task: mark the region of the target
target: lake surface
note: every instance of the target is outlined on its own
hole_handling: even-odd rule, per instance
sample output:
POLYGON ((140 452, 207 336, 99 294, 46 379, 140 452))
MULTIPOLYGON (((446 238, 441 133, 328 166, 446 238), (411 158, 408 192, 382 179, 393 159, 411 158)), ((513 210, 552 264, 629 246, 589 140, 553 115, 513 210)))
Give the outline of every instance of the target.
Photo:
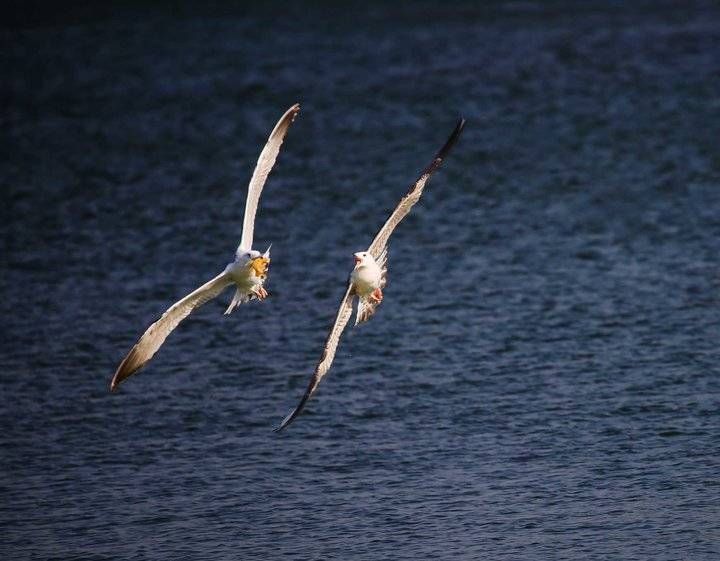
POLYGON ((355 3, 342 10, 319 2, 281 12, 206 6, 184 11, 175 5, 66 14, 0 32, 3 47, 0 248, 3 336, 0 345, 0 556, 4 559, 268 559, 717 560, 720 556, 720 12, 716 3, 517 2, 395 8, 355 3), (246 187, 260 149, 277 118, 296 100, 303 105, 262 196, 255 232, 256 249, 274 243, 267 299, 222 316, 232 291, 201 308, 176 330, 149 365, 112 396, 107 389, 114 369, 144 329, 174 301, 218 273, 231 259, 240 237, 246 187), (331 371, 300 418, 283 434, 271 431, 300 400, 352 269, 352 252, 365 249, 393 206, 450 133, 459 114, 468 119, 463 137, 391 240, 386 298, 370 323, 346 331, 331 371))

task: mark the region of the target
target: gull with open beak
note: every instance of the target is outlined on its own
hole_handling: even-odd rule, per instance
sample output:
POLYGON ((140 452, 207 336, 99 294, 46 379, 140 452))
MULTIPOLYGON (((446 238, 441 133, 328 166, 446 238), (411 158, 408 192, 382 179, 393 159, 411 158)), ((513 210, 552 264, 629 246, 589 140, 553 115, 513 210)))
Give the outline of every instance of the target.
POLYGON ((365 322, 374 314, 383 297, 382 291, 386 284, 387 264, 387 242, 395 228, 421 197, 425 184, 431 175, 440 165, 461 134, 465 121, 461 118, 446 143, 439 151, 433 160, 422 172, 416 181, 402 199, 378 233, 368 249, 354 254, 355 265, 349 279, 347 287, 324 347, 321 357, 304 395, 297 406, 282 422, 277 431, 284 429, 300 414, 306 404, 317 388, 321 380, 331 367, 341 335, 352 314, 354 297, 359 297, 355 325, 365 322))
POLYGON ((158 350, 170 333, 195 309, 218 295, 226 288, 232 285, 236 287, 235 294, 224 314, 229 314, 239 305, 252 299, 264 300, 268 294, 264 286, 270 261, 270 247, 263 253, 252 249, 255 216, 263 187, 269 174, 273 167, 286 134, 299 111, 299 105, 295 104, 287 110, 274 127, 264 148, 261 153, 249 184, 243 223, 242 237, 233 261, 227 265, 223 272, 174 304, 154 323, 145 332, 120 364, 113 377, 110 386, 111 391, 115 391, 121 382, 136 372, 149 361, 158 350))

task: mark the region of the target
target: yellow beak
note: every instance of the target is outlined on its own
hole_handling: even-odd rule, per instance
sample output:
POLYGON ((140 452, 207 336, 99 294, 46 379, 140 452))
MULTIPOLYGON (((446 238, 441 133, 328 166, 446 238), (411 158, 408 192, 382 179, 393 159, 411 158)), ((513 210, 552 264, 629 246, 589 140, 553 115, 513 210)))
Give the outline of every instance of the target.
POLYGON ((266 274, 268 269, 270 258, 260 256, 260 257, 255 258, 250 262, 250 266, 255 272, 257 276, 262 276, 266 274))

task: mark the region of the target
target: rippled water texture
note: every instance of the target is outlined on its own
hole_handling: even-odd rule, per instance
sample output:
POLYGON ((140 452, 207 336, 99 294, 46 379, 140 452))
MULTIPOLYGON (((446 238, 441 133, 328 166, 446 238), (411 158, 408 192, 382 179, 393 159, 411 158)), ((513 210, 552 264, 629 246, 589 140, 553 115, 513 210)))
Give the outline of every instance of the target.
POLYGON ((519 3, 386 8, 377 3, 332 10, 320 3, 276 13, 207 7, 188 12, 132 7, 66 22, 2 30, 2 149, 0 444, 0 556, 4 559, 269 559, 720 560, 720 371, 720 9, 714 3, 519 3), (239 241, 246 186, 261 146, 275 120, 296 100, 303 105, 263 194, 255 237, 257 248, 274 243, 268 301, 251 303, 224 318, 230 291, 183 323, 147 367, 112 396, 107 388, 114 369, 141 332, 170 304, 224 268, 239 241), (449 134, 460 112, 469 120, 460 142, 390 242, 390 269, 385 301, 370 323, 347 332, 330 373, 302 417, 284 434, 271 431, 303 394, 352 266, 352 252, 364 249, 410 182, 449 134))

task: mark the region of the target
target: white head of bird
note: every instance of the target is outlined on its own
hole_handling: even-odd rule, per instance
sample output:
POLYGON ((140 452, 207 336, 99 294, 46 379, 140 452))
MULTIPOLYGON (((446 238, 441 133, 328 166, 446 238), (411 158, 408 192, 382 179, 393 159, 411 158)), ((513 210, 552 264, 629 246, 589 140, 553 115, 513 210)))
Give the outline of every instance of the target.
POLYGON ((353 254, 354 258, 355 268, 366 266, 370 264, 374 264, 375 260, 369 252, 364 251, 362 252, 357 252, 353 254))
POLYGON ((238 254, 238 258, 233 266, 233 263, 229 267, 237 266, 250 268, 255 271, 256 276, 263 278, 267 273, 270 261, 270 245, 267 250, 262 254, 256 250, 248 250, 238 254))
POLYGON ((238 252, 238 257, 244 260, 248 263, 258 258, 263 257, 268 263, 270 260, 270 250, 272 245, 271 243, 265 252, 261 254, 258 250, 249 250, 241 252, 238 252))

